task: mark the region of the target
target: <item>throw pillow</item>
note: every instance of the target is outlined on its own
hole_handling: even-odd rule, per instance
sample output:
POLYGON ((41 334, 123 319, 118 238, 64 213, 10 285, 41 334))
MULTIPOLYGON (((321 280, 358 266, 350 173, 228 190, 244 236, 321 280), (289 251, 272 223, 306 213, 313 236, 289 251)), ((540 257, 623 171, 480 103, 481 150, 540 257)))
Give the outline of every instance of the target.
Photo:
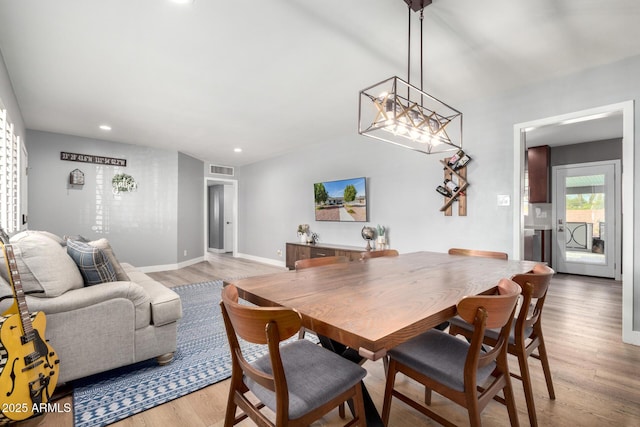
POLYGON ((47 231, 39 230, 26 230, 16 234, 11 237, 11 242, 19 240, 23 237, 28 235, 39 234, 43 236, 47 237, 56 242, 62 246, 66 245, 66 241, 57 235, 53 233, 47 231))
POLYGON ((68 240, 78 241, 81 242, 88 243, 89 241, 88 239, 81 235, 77 235, 69 236, 71 235, 66 235, 64 236, 63 237, 63 241, 62 246, 66 246, 68 240))
POLYGON ((84 280, 85 285, 89 286, 106 282, 112 282, 117 280, 116 274, 114 269, 108 258, 101 249, 92 246, 87 243, 71 240, 67 240, 67 252, 77 265, 84 280))
MULTIPOLYGON (((76 265, 56 239, 53 239, 43 232, 25 231, 11 237, 11 242, 16 260, 16 266, 20 274, 22 285, 25 293, 36 292, 32 296, 39 297, 57 297, 71 290, 83 287, 83 279, 76 265)), ((5 268, 0 268, 0 274, 8 282, 8 274, 5 268)), ((5 266, 5 262, 0 252, 1 265, 5 266)))
POLYGON ((130 278, 120 264, 110 244, 106 238, 102 238, 95 241, 87 242, 92 246, 102 250, 107 257, 111 263, 115 271, 116 275, 118 281, 130 281, 130 278))

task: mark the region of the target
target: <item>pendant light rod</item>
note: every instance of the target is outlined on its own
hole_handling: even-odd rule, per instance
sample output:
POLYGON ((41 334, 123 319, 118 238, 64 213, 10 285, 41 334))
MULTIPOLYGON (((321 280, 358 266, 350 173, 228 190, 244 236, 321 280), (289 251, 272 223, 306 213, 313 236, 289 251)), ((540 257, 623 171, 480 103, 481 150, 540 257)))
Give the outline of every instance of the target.
POLYGON ((420 12, 420 89, 423 90, 423 57, 423 21, 424 15, 423 13, 424 9, 421 9, 420 12))
MULTIPOLYGON (((410 76, 411 70, 411 14, 412 10, 411 9, 411 5, 409 5, 408 10, 408 36, 407 65, 407 83, 411 84, 411 80, 410 76)), ((409 99, 409 95, 408 93, 408 97, 409 99)))

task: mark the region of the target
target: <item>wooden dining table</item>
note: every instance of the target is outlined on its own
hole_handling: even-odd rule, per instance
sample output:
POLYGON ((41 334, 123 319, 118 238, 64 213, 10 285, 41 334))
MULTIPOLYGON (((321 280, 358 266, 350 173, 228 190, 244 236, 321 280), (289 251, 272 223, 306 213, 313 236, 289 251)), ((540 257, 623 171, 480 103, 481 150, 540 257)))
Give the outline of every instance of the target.
MULTIPOLYGON (((495 289, 499 279, 530 271, 536 263, 529 261, 512 261, 429 252, 415 252, 392 257, 383 257, 252 277, 232 282, 238 289, 239 297, 260 306, 284 306, 294 308, 301 314, 303 326, 317 333, 323 346, 335 351, 333 342, 343 344, 348 349, 337 353, 352 360, 349 350, 356 350, 361 357, 374 360, 384 357, 388 350, 442 323, 456 314, 456 304, 464 296, 491 292, 495 289)), ((366 423, 367 427, 383 427, 383 422, 363 382, 362 386, 365 405, 366 423)))
POLYGON ((260 306, 287 306, 295 309, 301 314, 304 327, 354 349, 363 357, 373 360, 380 359, 390 349, 442 323, 456 314, 456 304, 464 296, 492 292, 501 278, 530 271, 536 263, 531 261, 510 261, 433 252, 415 252, 393 257, 385 257, 252 277, 233 282, 238 289, 241 298, 260 306))

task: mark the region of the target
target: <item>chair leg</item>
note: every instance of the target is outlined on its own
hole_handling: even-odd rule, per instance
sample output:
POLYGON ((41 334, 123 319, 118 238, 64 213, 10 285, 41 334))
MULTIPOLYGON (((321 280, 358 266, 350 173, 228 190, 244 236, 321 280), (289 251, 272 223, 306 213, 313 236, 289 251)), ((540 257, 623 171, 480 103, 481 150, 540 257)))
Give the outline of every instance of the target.
POLYGON ((367 422, 365 408, 362 382, 360 382, 356 389, 355 395, 352 400, 353 406, 354 418, 358 420, 356 425, 360 427, 367 427, 367 422))
POLYGON ((548 359, 545 345, 544 340, 542 334, 538 335, 539 343, 538 350, 539 358, 541 362, 546 382, 549 395, 551 400, 555 400, 555 394, 553 386, 549 363, 548 359))
POLYGON ((469 416, 470 424, 471 427, 481 427, 481 421, 479 408, 477 398, 473 397, 471 400, 467 402, 467 408, 469 416))
POLYGON ((515 400, 513 393, 512 385, 509 372, 507 370, 504 375, 505 375, 505 385, 503 389, 505 399, 510 421, 511 427, 519 427, 519 422, 518 415, 516 407, 515 400))
POLYGON ((394 360, 390 359, 388 363, 388 367, 384 396, 382 416, 383 425, 388 426, 392 396, 395 381, 396 371, 396 363, 394 360))
POLYGON ((298 339, 304 339, 305 337, 306 329, 303 327, 301 327, 298 334, 298 339))
POLYGON ((224 423, 224 427, 232 427, 235 423, 235 415, 237 408, 234 397, 235 397, 235 392, 232 388, 229 394, 225 415, 224 423))
POLYGON ((425 386, 425 396, 424 398, 425 404, 430 406, 432 401, 432 390, 429 388, 425 386))
POLYGON ((340 403, 340 404, 338 408, 340 418, 343 419, 346 417, 345 407, 345 403, 344 402, 340 403))
POLYGON ((531 378, 526 354, 520 353, 520 351, 517 355, 518 360, 520 369, 520 374, 524 390, 525 397, 529 419, 530 421, 531 427, 537 427, 537 419, 534 399, 531 382, 531 378))

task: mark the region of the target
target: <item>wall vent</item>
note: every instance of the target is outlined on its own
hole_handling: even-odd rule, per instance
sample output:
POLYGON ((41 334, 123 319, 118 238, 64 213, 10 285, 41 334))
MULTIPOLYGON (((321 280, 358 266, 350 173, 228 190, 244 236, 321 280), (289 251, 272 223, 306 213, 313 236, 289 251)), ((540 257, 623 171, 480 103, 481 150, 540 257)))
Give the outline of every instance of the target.
POLYGON ((213 174, 225 175, 230 176, 234 176, 234 169, 235 168, 226 166, 216 165, 211 164, 210 167, 210 173, 213 174))

